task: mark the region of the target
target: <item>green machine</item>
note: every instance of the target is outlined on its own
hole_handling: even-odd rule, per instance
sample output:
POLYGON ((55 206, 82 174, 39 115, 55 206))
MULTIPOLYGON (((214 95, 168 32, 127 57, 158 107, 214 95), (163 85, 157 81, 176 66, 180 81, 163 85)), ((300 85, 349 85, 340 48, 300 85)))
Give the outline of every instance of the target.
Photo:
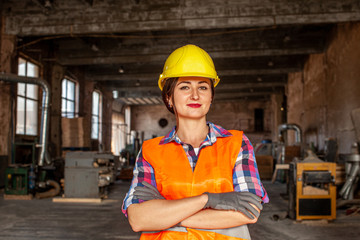
POLYGON ((35 142, 14 142, 12 150, 12 164, 7 167, 5 171, 5 186, 4 193, 10 195, 26 195, 30 193, 34 189, 35 185, 35 175, 34 171, 36 152, 36 146, 35 142))
POLYGON ((29 169, 28 167, 16 166, 10 166, 6 169, 5 174, 5 191, 4 189, 5 194, 18 195, 27 195, 28 193, 28 184, 29 174, 28 176, 29 169))

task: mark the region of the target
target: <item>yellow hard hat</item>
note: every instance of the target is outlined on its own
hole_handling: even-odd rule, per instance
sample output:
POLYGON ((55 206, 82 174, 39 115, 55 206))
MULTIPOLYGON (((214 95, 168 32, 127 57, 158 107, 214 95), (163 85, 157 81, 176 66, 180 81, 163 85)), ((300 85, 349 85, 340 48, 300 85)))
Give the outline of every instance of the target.
POLYGON ((186 45, 179 48, 172 52, 167 59, 164 65, 163 72, 160 76, 158 82, 159 88, 162 90, 165 83, 166 79, 170 78, 179 77, 191 77, 189 76, 198 77, 203 77, 212 79, 215 87, 219 82, 220 80, 216 72, 213 61, 207 52, 197 46, 193 45, 186 45))

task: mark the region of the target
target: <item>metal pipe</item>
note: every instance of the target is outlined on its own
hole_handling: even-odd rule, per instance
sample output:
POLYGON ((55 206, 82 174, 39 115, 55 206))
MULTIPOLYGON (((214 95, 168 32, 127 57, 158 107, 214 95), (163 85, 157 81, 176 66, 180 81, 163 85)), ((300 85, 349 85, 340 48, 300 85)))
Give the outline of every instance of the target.
POLYGON ((52 188, 49 190, 48 191, 39 193, 39 192, 35 194, 35 197, 38 199, 53 197, 57 196, 60 192, 61 188, 60 189, 60 184, 53 180, 47 180, 46 183, 47 186, 51 186, 52 188))
POLYGON ((359 174, 360 167, 359 164, 357 164, 352 167, 350 174, 347 178, 345 183, 341 189, 339 193, 343 198, 344 199, 348 199, 352 200, 353 198, 353 191, 354 191, 357 184, 357 183, 356 179, 359 174))
POLYGON ((343 199, 352 200, 353 198, 354 193, 360 174, 360 155, 358 154, 347 154, 342 156, 346 157, 345 158, 345 165, 346 181, 345 183, 339 192, 343 199))
POLYGON ((280 139, 282 136, 282 132, 285 130, 291 130, 289 129, 295 130, 296 134, 295 135, 295 139, 297 143, 301 143, 302 141, 302 135, 301 128, 296 124, 282 124, 278 126, 278 135, 280 139))
POLYGON ((47 151, 47 139, 49 120, 49 113, 51 92, 50 91, 50 85, 44 80, 39 78, 35 78, 20 76, 13 74, 1 73, 0 74, 0 81, 14 82, 27 83, 39 85, 41 86, 43 90, 42 111, 41 117, 40 136, 40 141, 37 147, 41 147, 38 162, 38 166, 43 166, 45 160, 49 165, 51 162, 49 155, 47 151))

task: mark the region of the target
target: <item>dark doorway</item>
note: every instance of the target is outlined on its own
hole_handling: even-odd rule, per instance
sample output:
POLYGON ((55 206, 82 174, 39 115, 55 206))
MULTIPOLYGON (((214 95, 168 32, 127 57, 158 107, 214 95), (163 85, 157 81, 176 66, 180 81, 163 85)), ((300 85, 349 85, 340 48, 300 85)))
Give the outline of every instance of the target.
POLYGON ((264 110, 259 108, 258 108, 256 109, 255 110, 255 129, 253 129, 257 132, 265 131, 264 130, 264 110))

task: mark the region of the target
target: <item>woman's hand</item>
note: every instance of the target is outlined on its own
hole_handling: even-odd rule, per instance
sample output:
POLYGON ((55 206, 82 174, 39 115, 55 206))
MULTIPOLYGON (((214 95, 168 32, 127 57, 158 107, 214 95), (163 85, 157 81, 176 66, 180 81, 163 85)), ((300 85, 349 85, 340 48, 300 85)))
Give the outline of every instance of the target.
POLYGON ((144 187, 139 186, 135 187, 135 190, 133 194, 135 199, 140 199, 145 201, 157 199, 165 199, 159 192, 155 187, 147 182, 144 181, 141 183, 144 187))
POLYGON ((252 193, 248 192, 237 192, 233 192, 219 193, 206 193, 208 196, 208 201, 204 208, 208 208, 220 210, 233 210, 238 211, 244 214, 250 219, 258 218, 260 214, 259 210, 262 210, 262 199, 256 195, 252 193), (255 209, 252 205, 256 205, 255 209))

